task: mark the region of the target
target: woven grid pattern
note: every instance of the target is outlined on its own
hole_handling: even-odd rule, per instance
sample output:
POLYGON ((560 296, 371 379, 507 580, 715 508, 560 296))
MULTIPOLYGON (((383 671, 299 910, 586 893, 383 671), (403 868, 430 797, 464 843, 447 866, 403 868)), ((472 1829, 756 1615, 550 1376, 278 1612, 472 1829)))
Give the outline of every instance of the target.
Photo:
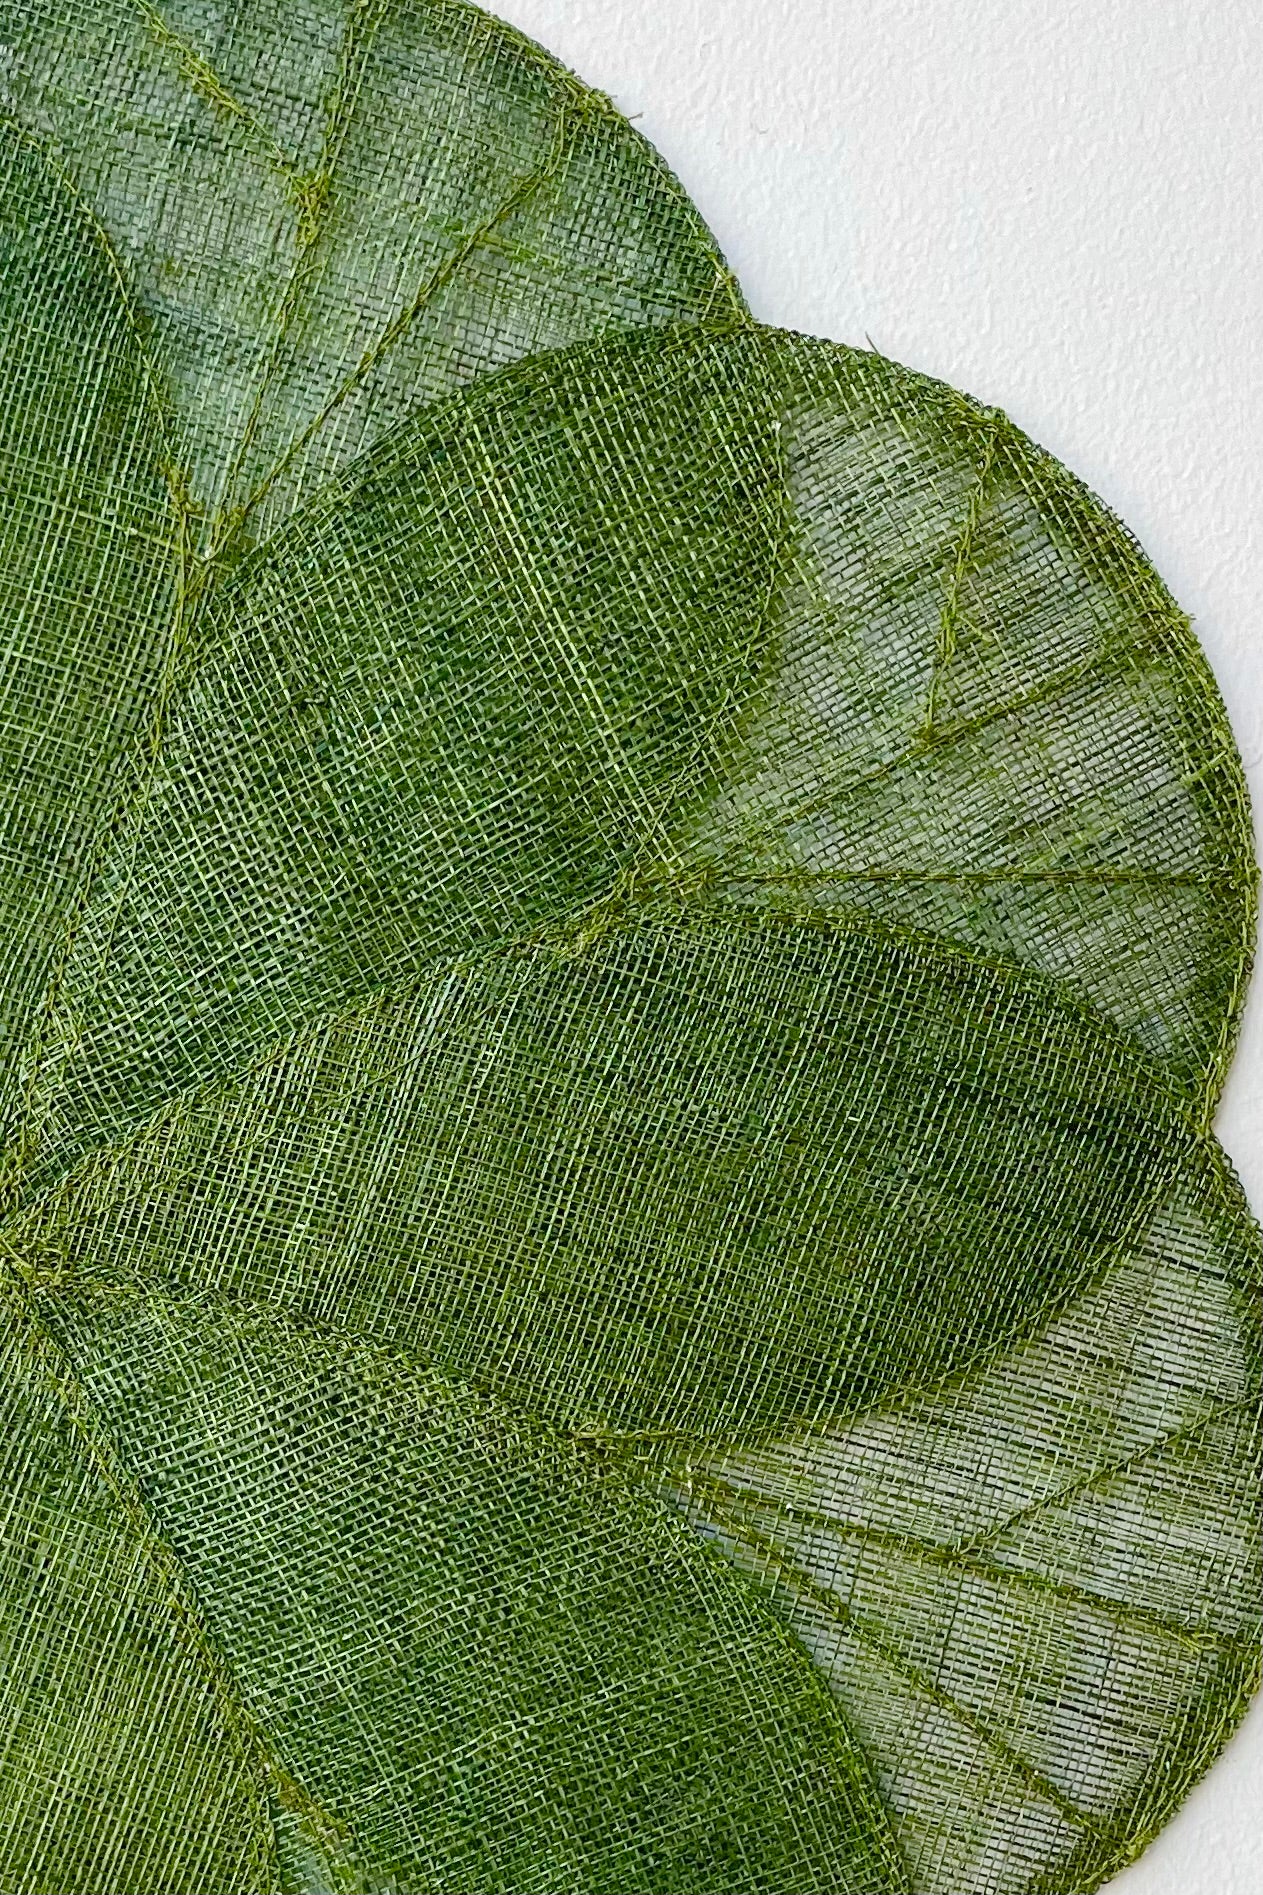
POLYGON ((620 930, 578 955, 546 950, 499 959, 318 1027, 236 1086, 181 1100, 132 1143, 89 1161, 29 1217, 22 1239, 63 1252, 71 1271, 128 1268, 269 1302, 413 1348, 571 1428, 759 1435, 795 1420, 863 1408, 890 1391, 961 1366, 1091 1279, 1176 1164, 1188 1133, 1130 1065, 1120 1044, 1028 980, 865 930, 701 916, 620 930))
POLYGON ((60 1340, 85 1365, 85 1390, 164 1523, 166 1537, 206 1604, 206 1622, 280 1766, 301 1780, 311 1807, 297 1812, 314 1842, 347 1855, 374 1887, 597 1890, 898 1889, 901 1872, 866 1767, 815 1666, 745 1586, 670 1513, 516 1416, 395 1359, 210 1301, 180 1302, 90 1280, 51 1314, 60 1340))
POLYGON ((1200 1099, 1214 1103, 1231 1053, 1253 934, 1256 877, 1244 786, 1227 721, 1188 622, 1124 527, 1076 481, 1000 415, 880 358, 794 338, 764 343, 776 366, 796 552, 779 594, 778 639, 770 677, 746 720, 696 839, 736 899, 863 910, 1041 970, 1071 986, 1200 1099))
POLYGON ((1256 1236, 1223 1161, 1196 1156, 1092 1291, 1022 1347, 948 1385, 753 1456, 703 1456, 665 1477, 682 1506, 776 1588, 784 1611, 823 1667, 873 1759, 916 1889, 993 1889, 1001 1895, 1093 1887, 1138 1853, 1218 1748, 1256 1682, 1263 1602, 1258 1493, 1263 1452, 1256 1375, 1260 1275, 1256 1236))
POLYGON ((652 150, 609 104, 513 31, 460 0, 389 6, 381 0, 306 0, 296 8, 101 0, 66 5, 6 0, 7 106, 66 163, 145 311, 148 350, 170 396, 191 535, 203 551, 266 536, 300 500, 418 404, 519 357, 615 327, 734 313, 740 298, 695 210, 652 150))
POLYGON ((1208 1128, 1233 1046, 1253 941, 1256 884, 1244 781, 1224 712, 1187 623, 1125 528, 1001 415, 876 356, 759 328, 680 187, 610 104, 465 0, 4 2, 0 159, 0 851, 4 1531, 0 1539, 0 1892, 424 1895, 1085 1895, 1142 1848, 1229 1733, 1260 1673, 1260 1236, 1208 1128))
POLYGON ((732 701, 752 689, 767 640, 762 621, 785 536, 772 407, 760 416, 747 339, 686 330, 665 350, 638 340, 529 361, 455 403, 424 410, 239 572, 203 622, 206 662, 172 718, 158 775, 114 851, 66 974, 63 1005, 81 1024, 71 1100, 43 1163, 118 1137, 171 1093, 231 1070, 302 1022, 375 987, 498 938, 514 939, 604 895, 618 875, 658 848, 671 811, 705 784, 732 701))
POLYGON ((270 1878, 263 1820, 263 1787, 224 1710, 190 1604, 170 1570, 152 1558, 137 1510, 120 1506, 111 1451, 85 1452, 83 1417, 68 1398, 58 1359, 23 1308, 6 1295, 2 1374, 3 1505, 0 1570, 5 1721, 0 1746, 0 1887, 5 1891, 135 1888, 194 1895, 211 1888, 229 1895, 252 1895, 270 1878))
POLYGON ((0 929, 0 1125, 7 1122, 18 1098, 18 1054, 38 1024, 40 997, 65 936, 67 916, 85 897, 95 861, 94 840, 123 799, 128 751, 143 730, 161 675, 176 580, 154 408, 123 293, 109 263, 46 157, 28 140, 0 127, 0 476, 5 498, 0 544, 0 929))

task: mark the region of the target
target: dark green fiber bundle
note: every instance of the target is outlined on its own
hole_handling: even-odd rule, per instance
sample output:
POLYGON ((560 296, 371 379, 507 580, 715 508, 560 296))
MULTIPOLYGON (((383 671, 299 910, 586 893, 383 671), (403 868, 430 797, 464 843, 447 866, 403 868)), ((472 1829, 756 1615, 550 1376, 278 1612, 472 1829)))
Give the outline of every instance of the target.
POLYGON ((879 357, 756 325, 680 186, 608 102, 464 0, 305 0, 301 6, 2 0, 6 82, 0 122, 0 1022, 0 1409, 0 1890, 5 1895, 321 1895, 1087 1895, 1142 1849, 1225 1740, 1258 1681, 1261 1623, 1259 1233, 1209 1128, 1234 1042, 1254 938, 1255 884, 1245 783, 1224 711, 1187 622, 1124 527, 1002 415, 879 357))

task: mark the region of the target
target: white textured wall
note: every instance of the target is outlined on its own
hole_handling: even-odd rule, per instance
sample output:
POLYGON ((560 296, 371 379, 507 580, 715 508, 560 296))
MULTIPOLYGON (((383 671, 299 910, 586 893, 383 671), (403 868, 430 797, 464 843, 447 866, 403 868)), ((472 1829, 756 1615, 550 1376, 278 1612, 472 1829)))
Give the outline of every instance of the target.
MULTIPOLYGON (((1259 811, 1263 804, 1263 10, 1253 0, 782 0, 486 0, 635 115, 701 206, 762 320, 881 350, 997 404, 1094 487, 1131 525, 1195 621, 1228 703, 1259 811)), ((1119 1895, 1263 1895, 1263 1702, 1228 1751, 1145 1858, 1110 1886, 1119 1895)), ((1218 1127, 1258 1211, 1263 1209, 1263 971, 1218 1127)))

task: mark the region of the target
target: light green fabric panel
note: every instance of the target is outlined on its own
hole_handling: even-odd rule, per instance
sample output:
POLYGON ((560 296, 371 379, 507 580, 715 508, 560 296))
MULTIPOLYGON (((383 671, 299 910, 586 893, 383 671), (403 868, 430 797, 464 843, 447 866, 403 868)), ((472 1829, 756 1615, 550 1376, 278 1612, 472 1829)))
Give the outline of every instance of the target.
POLYGON ((1231 1056, 1254 939, 1256 872, 1245 778, 1218 692, 1187 621, 1126 529, 1084 487, 1000 414, 873 354, 797 338, 767 336, 784 399, 783 451, 798 540, 792 577, 780 595, 774 672, 731 754, 726 781, 695 834, 702 857, 738 899, 860 910, 942 934, 1061 979, 1169 1070, 1205 1112, 1214 1104, 1231 1056))
POLYGON ((809 1432, 752 1456, 694 1456, 665 1477, 680 1506, 777 1589, 782 1610, 814 1653, 871 1754, 918 1895, 1077 1895, 1097 1888, 1152 1839, 1231 1733, 1259 1679, 1263 1600, 1263 1509, 1259 1307, 1263 1268, 1259 1234, 1221 1155, 1211 1147, 1193 1154, 1099 1284, 1016 1350, 960 1379, 877 1406, 844 1427, 809 1432))

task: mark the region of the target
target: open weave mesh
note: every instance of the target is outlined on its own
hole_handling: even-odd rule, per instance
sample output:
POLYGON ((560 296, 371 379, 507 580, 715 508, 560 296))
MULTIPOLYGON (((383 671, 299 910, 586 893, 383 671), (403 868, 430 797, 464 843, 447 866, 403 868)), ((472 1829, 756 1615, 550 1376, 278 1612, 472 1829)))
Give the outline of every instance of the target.
POLYGON ((1224 712, 1187 622, 1120 523, 1001 415, 878 357, 755 325, 681 188, 609 104, 464 0, 0 2, 0 490, 0 989, 2 996, 0 1893, 229 1895, 1080 1895, 1138 1852, 1222 1744, 1257 1682, 1261 1637, 1259 1235, 1208 1126, 1231 1054, 1253 940, 1255 881, 1244 780, 1224 712))
POLYGON ((515 1890, 523 1887, 721 1889, 897 1886, 897 1853, 866 1762, 816 1667, 749 1588, 649 1497, 587 1463, 571 1443, 393 1355, 202 1297, 191 1302, 83 1275, 74 1295, 58 1297, 51 1318, 64 1348, 86 1364, 85 1391, 164 1526, 164 1535, 204 1605, 205 1634, 223 1653, 275 1770, 302 1768, 287 1802, 296 1834, 374 1885, 515 1890), (301 1589, 286 1553, 302 1545, 301 1589))

